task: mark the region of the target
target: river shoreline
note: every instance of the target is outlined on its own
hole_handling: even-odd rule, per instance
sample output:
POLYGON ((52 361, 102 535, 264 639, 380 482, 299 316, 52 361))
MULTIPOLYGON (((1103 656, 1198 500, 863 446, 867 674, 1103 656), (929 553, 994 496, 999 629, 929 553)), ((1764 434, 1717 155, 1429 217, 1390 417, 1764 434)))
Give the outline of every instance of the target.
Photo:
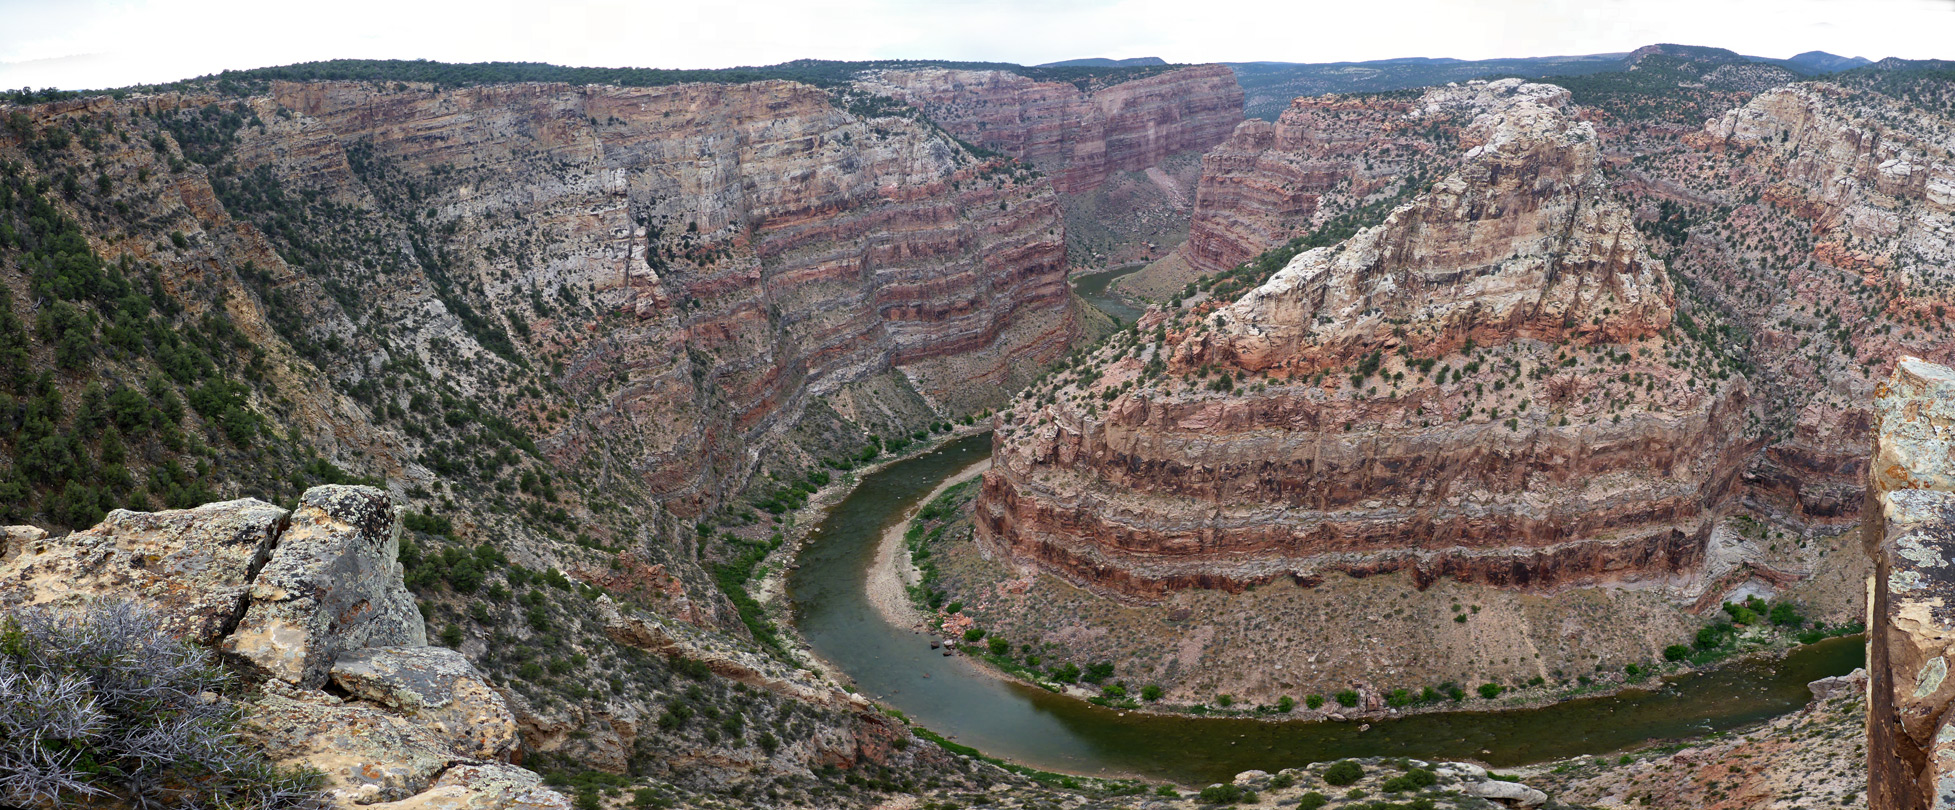
POLYGON ((974 463, 944 480, 919 500, 902 521, 887 529, 879 539, 874 561, 868 573, 866 584, 868 599, 885 621, 895 626, 923 630, 929 617, 911 602, 908 588, 916 583, 919 576, 904 541, 904 536, 923 506, 933 501, 950 488, 979 476, 991 467, 991 460, 987 458, 974 463))
POLYGON ((837 486, 822 503, 832 505, 809 534, 790 577, 795 623, 788 634, 832 681, 873 700, 884 711, 1006 762, 1050 772, 1090 776, 1137 776, 1189 784, 1223 781, 1244 770, 1290 767, 1298 763, 1367 756, 1474 761, 1501 768, 1644 748, 1652 741, 1682 741, 1744 728, 1810 704, 1809 681, 1850 671, 1863 660, 1861 643, 1837 640, 1795 650, 1782 662, 1724 663, 1653 691, 1601 697, 1594 691, 1532 711, 1514 703, 1469 710, 1402 714, 1352 722, 1316 722, 1313 713, 1263 714, 1157 712, 1094 705, 1087 700, 1034 687, 969 655, 943 656, 913 624, 893 624, 869 598, 866 579, 874 567, 895 571, 896 556, 884 553, 886 538, 900 542, 909 519, 951 478, 973 474, 990 449, 980 437, 923 447, 837 486))
MULTIPOLYGON (((817 653, 802 634, 793 619, 792 600, 787 594, 785 584, 788 572, 798 567, 802 550, 827 514, 857 489, 863 480, 891 466, 938 452, 957 441, 992 431, 990 420, 986 417, 969 426, 960 425, 903 453, 882 456, 869 464, 854 468, 814 493, 803 508, 790 514, 791 519, 783 529, 783 544, 763 562, 770 573, 755 583, 754 596, 764 607, 779 633, 787 652, 800 665, 853 693, 854 680, 841 668, 817 653)), ((908 607, 907 592, 898 582, 896 589, 901 606, 908 607)), ((895 531, 900 532, 910 521, 906 518, 895 531)), ((933 493, 918 503, 926 503, 938 493, 933 493)))
MULTIPOLYGON (((1703 666, 1664 664, 1665 669, 1638 681, 1625 680, 1510 697, 1493 706, 1472 707, 1449 701, 1403 707, 1357 708, 1328 703, 1321 709, 1309 709, 1300 704, 1291 712, 1236 711, 1211 708, 1202 714, 1173 706, 1134 701, 1137 706, 1095 703, 1095 694, 1082 687, 1029 679, 980 656, 961 652, 957 657, 970 659, 971 668, 997 680, 1041 689, 1113 711, 1189 719, 1243 719, 1274 723, 1314 722, 1333 723, 1361 723, 1399 719, 1424 714, 1495 713, 1540 709, 1571 701, 1661 691, 1675 679, 1765 660, 1781 660, 1807 646, 1802 643, 1737 652, 1703 666)), ((923 506, 935 500, 948 489, 991 468, 987 458, 945 479, 916 503, 901 520, 882 533, 865 585, 869 601, 889 624, 930 635, 938 633, 928 625, 932 617, 910 600, 908 587, 918 577, 904 539, 923 506)))

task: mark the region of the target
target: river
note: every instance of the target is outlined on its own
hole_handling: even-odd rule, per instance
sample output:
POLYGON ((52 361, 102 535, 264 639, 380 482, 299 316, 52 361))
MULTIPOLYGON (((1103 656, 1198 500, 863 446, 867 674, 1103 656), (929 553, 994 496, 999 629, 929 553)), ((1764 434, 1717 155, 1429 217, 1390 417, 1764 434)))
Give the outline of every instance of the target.
POLYGON ((1273 770, 1343 757, 1406 756, 1427 759, 1471 759, 1501 768, 1584 754, 1602 754, 1662 739, 1694 737, 1747 725, 1803 706, 1808 700, 1807 681, 1846 673, 1863 663, 1864 645, 1856 638, 1833 639, 1802 648, 1783 658, 1747 661, 1651 684, 1654 690, 1575 700, 1537 709, 1429 714, 1372 722, 1368 732, 1351 723, 1181 717, 1117 711, 992 676, 962 656, 947 658, 929 647, 929 637, 887 623, 867 600, 864 581, 882 530, 904 518, 937 483, 989 455, 989 434, 952 441, 943 448, 871 473, 815 528, 788 583, 799 629, 817 654, 853 679, 858 690, 894 708, 925 727, 994 756, 1041 769, 1089 775, 1135 776, 1190 785, 1221 781, 1247 769, 1273 770))
POLYGON ((1112 285, 1118 279, 1132 274, 1145 267, 1148 263, 1142 262, 1125 265, 1112 269, 1074 276, 1071 281, 1074 291, 1090 304, 1113 318, 1122 326, 1131 324, 1145 312, 1145 307, 1136 307, 1124 297, 1113 291, 1112 285))

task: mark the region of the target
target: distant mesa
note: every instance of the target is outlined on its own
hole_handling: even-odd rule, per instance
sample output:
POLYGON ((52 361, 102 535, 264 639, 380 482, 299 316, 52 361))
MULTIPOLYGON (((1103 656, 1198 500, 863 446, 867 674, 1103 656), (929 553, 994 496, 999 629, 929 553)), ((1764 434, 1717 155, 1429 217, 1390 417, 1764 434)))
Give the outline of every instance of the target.
POLYGON ((1169 63, 1158 57, 1149 56, 1123 59, 1099 58, 1083 58, 1059 61, 1041 64, 1036 67, 1122 67, 1163 66, 1169 63))

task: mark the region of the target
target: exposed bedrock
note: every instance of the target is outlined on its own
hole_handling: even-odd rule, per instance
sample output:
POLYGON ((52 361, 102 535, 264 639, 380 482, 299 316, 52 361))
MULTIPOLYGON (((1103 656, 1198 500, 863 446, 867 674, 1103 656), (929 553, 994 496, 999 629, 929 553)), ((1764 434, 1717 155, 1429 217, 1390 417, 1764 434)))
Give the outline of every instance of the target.
POLYGON ((1505 80, 1453 89, 1478 111, 1460 137, 1466 151, 1460 170, 1341 245, 1309 251, 1235 301, 1198 304, 1192 312, 1154 313, 1083 366, 1023 395, 997 431, 995 462, 977 506, 978 536, 994 548, 1105 592, 1148 599, 1186 587, 1236 588, 1276 577, 1411 570, 1422 584, 1440 576, 1504 586, 1542 588, 1688 574, 1701 562, 1710 529, 1756 442, 1746 438, 1750 395, 1744 378, 1703 379, 1667 360, 1687 338, 1669 327, 1674 300, 1667 276, 1597 175, 1594 130, 1566 114, 1565 90, 1505 80))
MULTIPOLYGON (((273 122, 275 106, 297 114, 240 146, 245 164, 265 166, 294 185, 403 217, 402 235, 418 234, 418 210, 394 211, 381 178, 419 184, 434 218, 457 226, 431 235, 454 274, 481 288, 489 310, 533 324, 530 351, 564 352, 558 382, 591 405, 543 442, 565 464, 594 453, 622 453, 650 492, 683 514, 709 507, 743 482, 752 449, 767 446, 799 420, 812 400, 891 369, 909 372, 923 394, 956 410, 977 407, 1020 373, 1063 352, 1071 337, 1064 282, 1064 230, 1052 186, 973 156, 948 139, 910 120, 855 118, 811 86, 778 82, 628 88, 525 84, 438 91, 416 87, 394 92, 359 83, 276 84, 262 116, 273 122), (604 315, 588 321, 537 308, 537 292, 588 291, 604 315)), ((422 347, 437 338, 467 340, 433 299, 438 284, 375 289, 422 347)))
POLYGON ((917 107, 960 139, 1028 161, 1053 177, 1053 186, 1063 194, 1094 190, 1113 173, 1143 170, 1176 153, 1205 150, 1223 141, 1243 118, 1243 93, 1231 70, 1221 65, 1199 65, 1087 90, 1065 82, 1042 82, 1008 71, 941 69, 891 70, 869 73, 859 82, 864 88, 899 99, 917 107))
POLYGON ((1891 377, 1877 389, 1863 541, 1875 564, 1869 644, 1870 696, 1868 711, 1869 804, 1875 810, 1917 810, 1955 806, 1955 714, 1955 680, 1948 679, 1951 658, 1955 658, 1955 490, 1955 370, 1911 357, 1901 360, 1891 377))

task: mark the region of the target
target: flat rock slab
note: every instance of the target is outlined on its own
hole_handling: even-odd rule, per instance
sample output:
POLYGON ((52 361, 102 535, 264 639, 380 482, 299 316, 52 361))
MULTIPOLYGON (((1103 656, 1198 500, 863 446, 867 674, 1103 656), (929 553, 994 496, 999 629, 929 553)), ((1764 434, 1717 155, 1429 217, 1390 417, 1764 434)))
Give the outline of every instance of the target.
POLYGON ((406 799, 429 788, 457 757, 441 734, 399 716, 374 707, 343 703, 339 699, 322 692, 274 687, 253 706, 241 727, 245 738, 263 747, 268 756, 283 765, 307 765, 323 772, 328 793, 338 804, 365 804, 406 799))
POLYGON ((455 766, 444 772, 427 791, 397 802, 364 805, 373 810, 569 810, 571 803, 564 795, 543 785, 540 776, 524 769, 500 764, 469 764, 455 766))
POLYGON ((191 509, 147 513, 116 509, 92 529, 52 538, 26 527, 8 527, 4 563, 0 563, 0 606, 14 607, 33 604, 74 605, 104 597, 138 600, 154 608, 171 634, 206 646, 215 644, 241 619, 252 576, 266 561, 289 512, 254 498, 207 504, 191 509))
POLYGON ((426 646, 424 622, 404 582, 397 558, 400 524, 397 512, 386 491, 363 486, 323 486, 307 490, 272 555, 252 585, 249 608, 234 634, 224 641, 223 649, 265 676, 310 689, 325 684, 332 661, 340 652, 375 646, 426 646))
POLYGON ((457 752, 476 758, 507 760, 518 745, 518 727, 513 713, 466 657, 451 649, 436 647, 382 647, 342 652, 330 670, 331 681, 356 697, 388 707, 446 737, 457 752))

